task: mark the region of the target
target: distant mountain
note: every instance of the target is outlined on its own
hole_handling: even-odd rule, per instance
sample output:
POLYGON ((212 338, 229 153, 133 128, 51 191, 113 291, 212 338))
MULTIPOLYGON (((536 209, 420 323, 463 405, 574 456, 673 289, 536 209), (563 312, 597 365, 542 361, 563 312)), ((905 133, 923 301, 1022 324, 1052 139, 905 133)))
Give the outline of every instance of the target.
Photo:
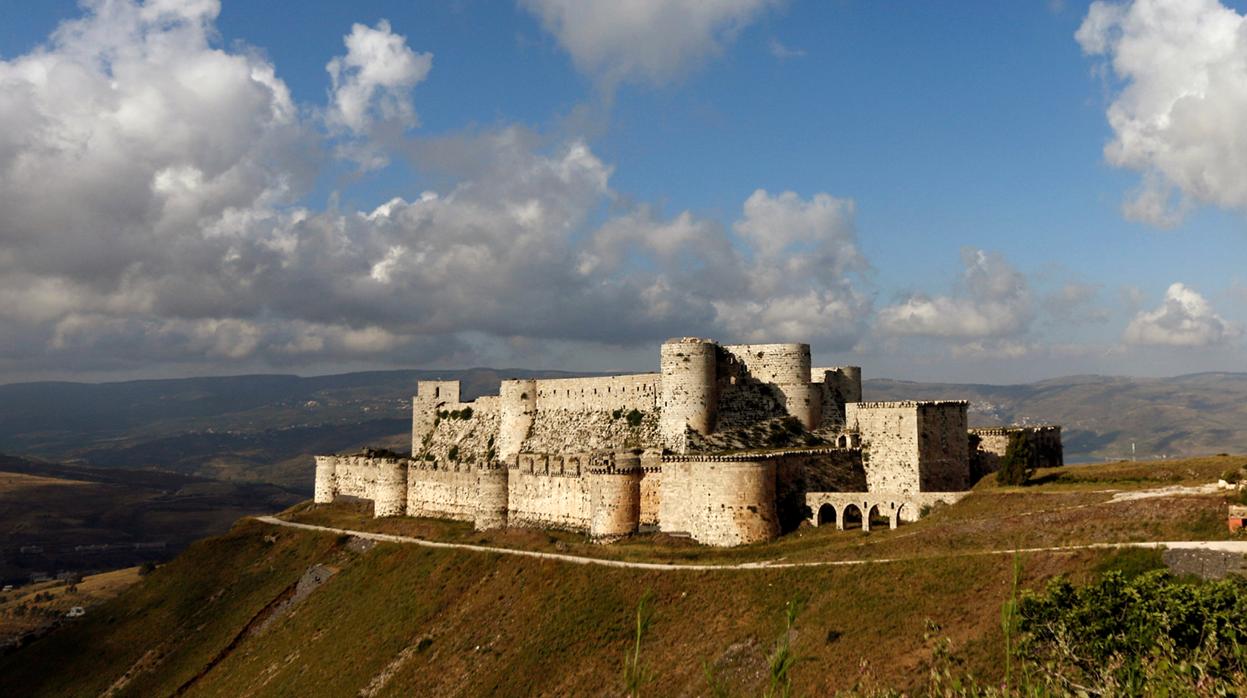
MULTIPOLYGON (((564 372, 478 368, 459 371, 377 371, 305 378, 291 375, 262 375, 141 381, 96 384, 53 382, 0 385, 0 451, 99 467, 167 470, 222 479, 272 482, 311 492, 311 455, 374 445, 406 450, 409 438, 410 400, 420 379, 460 379, 466 400, 496 392, 500 379, 589 375, 564 372)), ((865 398, 875 400, 952 398, 969 400, 972 425, 1055 422, 1064 425, 1067 461, 1130 458, 1132 442, 1140 458, 1223 452, 1247 452, 1247 373, 1205 373, 1158 379, 1094 376, 1075 376, 1019 385, 940 384, 876 379, 864 383, 865 398)))
POLYGON ((1067 460, 1071 462, 1131 457, 1133 443, 1140 459, 1224 452, 1247 453, 1247 373, 1200 373, 1167 378, 1139 378, 1096 376, 1072 376, 1019 385, 991 385, 922 383, 888 380, 871 380, 864 383, 865 398, 874 400, 955 398, 969 400, 971 425, 1061 423, 1067 460))
POLYGON ((292 375, 256 375, 99 383, 39 382, 0 385, 0 452, 28 455, 50 460, 105 467, 156 468, 223 479, 269 481, 311 491, 311 454, 346 450, 372 444, 407 450, 410 436, 410 401, 419 380, 460 380, 465 400, 496 392, 501 379, 533 377, 570 377, 587 374, 558 371, 477 368, 451 371, 400 370, 364 372, 304 378, 292 375))

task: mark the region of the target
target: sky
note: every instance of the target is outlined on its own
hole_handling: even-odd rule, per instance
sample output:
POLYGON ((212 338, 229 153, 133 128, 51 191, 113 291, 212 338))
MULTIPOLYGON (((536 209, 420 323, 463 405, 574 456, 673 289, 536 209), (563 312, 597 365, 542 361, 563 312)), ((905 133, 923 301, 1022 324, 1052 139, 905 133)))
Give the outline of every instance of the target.
POLYGON ((0 380, 109 380, 266 372, 311 374, 382 368, 514 367, 606 371, 655 370, 658 342, 673 336, 707 336, 726 342, 809 341, 817 365, 860 364, 868 377, 1009 384, 1084 373, 1154 376, 1243 369, 1247 323, 1247 27, 1242 6, 1202 0, 907 3, 842 0, 486 0, 266 3, 225 0, 0 0, 0 380))

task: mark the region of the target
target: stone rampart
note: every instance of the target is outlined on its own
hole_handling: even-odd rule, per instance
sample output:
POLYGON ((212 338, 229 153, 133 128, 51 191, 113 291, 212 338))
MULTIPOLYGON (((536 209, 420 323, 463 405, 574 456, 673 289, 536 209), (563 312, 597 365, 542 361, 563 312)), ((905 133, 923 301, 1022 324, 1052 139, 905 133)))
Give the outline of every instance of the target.
POLYGON ((724 345, 723 349, 736 359, 749 377, 760 382, 778 385, 810 384, 811 370, 810 348, 808 344, 792 343, 782 344, 748 344, 724 345))
POLYGON ((940 401, 923 403, 917 408, 919 441, 920 492, 946 492, 967 490, 972 485, 971 478, 967 431, 967 403, 963 401, 940 401))
POLYGON ((315 465, 314 504, 325 504, 333 502, 337 491, 336 464, 337 460, 336 456, 315 456, 315 465))
POLYGON ((475 469, 448 470, 436 469, 415 464, 409 469, 407 481, 407 516, 442 518, 464 521, 474 521, 477 515, 478 503, 478 478, 475 469))
POLYGON ((579 476, 526 472, 518 468, 509 470, 508 497, 508 513, 509 525, 520 526, 546 527, 569 530, 588 530, 590 521, 590 497, 587 478, 579 476))
POLYGON ((1022 439, 1030 441, 1031 451, 1034 457, 1031 467, 1059 467, 1063 464, 1063 448, 1061 438, 1061 427, 1056 425, 1027 425, 1025 426, 1004 426, 972 428, 968 430, 975 448, 971 451, 972 477, 976 479, 986 474, 995 472, 999 469, 1001 459, 1005 456, 1011 439, 1022 439))
POLYGON ((630 410, 653 411, 658 401, 660 374, 633 374, 601 377, 535 380, 537 410, 598 411, 630 410))
POLYGON ((779 535, 780 525, 776 507, 776 463, 772 460, 753 461, 744 456, 731 460, 698 461, 694 460, 664 461, 659 529, 667 532, 686 533, 699 542, 717 546, 730 546, 770 540, 779 535))

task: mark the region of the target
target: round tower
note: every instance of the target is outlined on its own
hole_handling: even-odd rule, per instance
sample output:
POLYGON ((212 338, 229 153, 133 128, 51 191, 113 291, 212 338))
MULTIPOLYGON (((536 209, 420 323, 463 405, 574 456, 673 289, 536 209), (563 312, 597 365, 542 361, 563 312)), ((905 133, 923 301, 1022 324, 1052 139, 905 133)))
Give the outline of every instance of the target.
POLYGON ((718 399, 716 370, 718 347, 713 341, 696 338, 669 339, 660 349, 661 399, 660 433, 667 447, 678 452, 684 452, 686 426, 702 434, 710 434, 715 427, 718 399))
POLYGON ((691 464, 692 470, 697 474, 699 495, 695 500, 697 506, 689 523, 689 532, 696 541, 706 544, 720 546, 732 546, 772 540, 780 535, 780 527, 776 501, 776 465, 774 460, 731 460, 727 457, 719 457, 725 459, 691 464))
POLYGON ((315 456, 315 471, 314 504, 326 504, 334 501, 337 488, 336 477, 337 456, 315 456))
POLYGON ((500 388, 500 420, 498 444, 498 459, 504 461, 520 451, 531 430, 536 414, 537 380, 508 380, 502 382, 500 388))
POLYGON ((597 469, 589 474, 590 504, 590 534, 592 538, 609 540, 635 533, 638 529, 640 517, 640 484, 643 473, 640 461, 640 455, 629 452, 618 452, 614 456, 611 468, 597 469))
POLYGON ((407 499, 407 464, 405 460, 393 458, 379 458, 374 460, 376 473, 373 496, 374 504, 374 516, 378 518, 405 515, 407 499))
POLYGON ((815 430, 821 425, 822 417, 822 407, 824 386, 820 384, 805 383, 801 384, 789 384, 778 386, 784 395, 787 412, 799 421, 806 430, 815 430))
POLYGON ((478 468, 477 498, 474 519, 475 530, 488 530, 507 527, 509 506, 508 502, 509 490, 508 469, 504 464, 490 463, 478 468))

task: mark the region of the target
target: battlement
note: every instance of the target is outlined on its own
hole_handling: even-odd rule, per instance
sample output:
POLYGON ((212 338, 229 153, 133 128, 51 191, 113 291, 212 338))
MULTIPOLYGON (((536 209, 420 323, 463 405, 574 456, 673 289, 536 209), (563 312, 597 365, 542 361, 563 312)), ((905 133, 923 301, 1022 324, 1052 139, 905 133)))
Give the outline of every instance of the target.
POLYGON ((473 522, 478 530, 518 525, 581 531, 598 540, 612 540, 651 526, 713 545, 734 545, 772 539, 800 518, 806 492, 886 492, 912 498, 967 489, 971 481, 971 443, 977 464, 985 464, 1019 438, 1030 439, 1047 463, 1060 457, 1060 428, 1054 425, 967 429, 968 402, 961 400, 863 401, 860 366, 813 367, 808 343, 728 344, 697 337, 679 337, 660 345, 658 372, 589 377, 502 380, 498 393, 463 402, 459 380, 420 380, 413 398, 411 456, 380 449, 316 457, 315 503, 330 503, 339 495, 373 500, 375 516, 428 516, 473 522))
POLYGON ((855 403, 856 409, 860 410, 881 409, 916 408, 951 406, 957 406, 968 407, 969 402, 965 400, 919 400, 917 401, 877 401, 859 402, 855 403))
POLYGON ((1005 436, 1017 433, 1043 433, 1060 432, 1062 428, 1060 425, 1045 424, 1043 425, 1023 425, 1003 426, 975 427, 968 430, 970 434, 981 436, 1005 436))

